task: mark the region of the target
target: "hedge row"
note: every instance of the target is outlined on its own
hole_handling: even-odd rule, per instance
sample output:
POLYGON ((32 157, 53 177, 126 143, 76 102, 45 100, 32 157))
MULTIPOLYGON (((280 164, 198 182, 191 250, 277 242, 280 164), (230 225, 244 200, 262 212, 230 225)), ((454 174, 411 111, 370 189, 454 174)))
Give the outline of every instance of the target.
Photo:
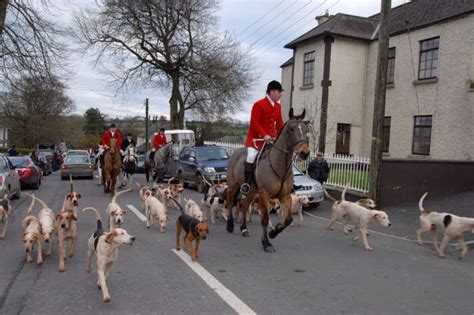
MULTIPOLYGON (((17 150, 20 156, 21 155, 27 155, 31 154, 32 150, 32 149, 21 148, 17 148, 17 150)), ((0 148, 0 153, 6 153, 8 152, 8 148, 0 148)))

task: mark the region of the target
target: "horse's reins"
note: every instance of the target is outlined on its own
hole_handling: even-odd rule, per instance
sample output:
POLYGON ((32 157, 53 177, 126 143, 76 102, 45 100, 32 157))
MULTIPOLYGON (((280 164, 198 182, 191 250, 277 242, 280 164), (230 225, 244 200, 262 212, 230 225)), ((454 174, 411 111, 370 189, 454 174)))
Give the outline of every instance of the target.
MULTIPOLYGON (((279 147, 276 143, 272 143, 270 150, 268 154, 269 166, 272 171, 280 180, 280 188, 277 194, 279 196, 283 188, 283 186, 288 176, 289 171, 292 166, 296 156, 293 155, 292 162, 288 164, 288 156, 294 153, 294 147, 298 144, 307 141, 303 140, 299 140, 290 146, 290 150, 287 143, 287 149, 285 150, 279 147), (271 158, 271 151, 274 147, 281 152, 285 154, 285 163, 288 165, 283 176, 277 173, 272 163, 271 158)), ((265 147, 266 143, 263 145, 257 161, 257 165, 258 166, 260 159, 262 153, 265 147)), ((253 139, 254 147, 256 141, 262 141, 265 139, 253 139)), ((255 170, 257 171, 257 166, 255 170)), ((302 132, 300 128, 301 134, 302 132)))

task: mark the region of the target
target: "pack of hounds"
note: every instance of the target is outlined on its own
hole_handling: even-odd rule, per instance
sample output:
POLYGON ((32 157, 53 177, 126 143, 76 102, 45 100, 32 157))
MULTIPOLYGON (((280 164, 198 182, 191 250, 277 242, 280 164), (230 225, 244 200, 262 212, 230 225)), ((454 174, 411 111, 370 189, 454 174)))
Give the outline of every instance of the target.
MULTIPOLYGON (((150 228, 156 222, 161 233, 166 232, 168 220, 167 209, 173 207, 179 210, 181 214, 176 221, 176 249, 181 250, 180 237, 184 232, 184 247, 190 255, 193 262, 199 258, 200 241, 206 239, 209 233, 205 208, 209 210, 211 224, 215 224, 219 215, 227 221, 228 211, 225 204, 227 188, 226 183, 210 184, 200 203, 190 199, 184 199, 184 207, 182 204, 183 185, 170 179, 167 186, 157 185, 152 188, 138 184, 141 207, 146 216, 146 228, 150 228)), ((24 248, 27 262, 33 262, 33 253, 36 245, 36 261, 39 266, 43 263, 42 246, 44 241, 46 248, 46 256, 51 256, 53 239, 56 238, 58 258, 58 272, 64 272, 66 256, 70 258, 76 256, 78 210, 81 194, 75 191, 71 182, 71 191, 64 196, 63 206, 57 214, 43 201, 33 194, 29 194, 31 201, 25 217, 22 222, 24 248), (36 216, 32 213, 36 200, 40 203, 41 209, 36 216), (69 255, 66 255, 66 242, 70 242, 69 255)), ((118 248, 122 245, 133 245, 135 238, 122 228, 126 212, 118 205, 117 198, 132 189, 128 189, 116 193, 106 209, 108 229, 104 230, 100 211, 93 207, 85 207, 81 212, 93 212, 96 220, 96 229, 89 237, 87 247, 87 272, 92 272, 92 258, 96 255, 97 286, 102 292, 104 302, 109 302, 111 298, 106 282, 112 267, 118 256, 118 248)), ((363 199, 353 202, 345 200, 346 188, 338 201, 325 190, 326 197, 332 201, 331 216, 327 229, 334 230, 334 223, 341 222, 343 232, 347 235, 355 229, 359 232, 353 239, 361 239, 366 250, 373 251, 368 242, 369 232, 368 228, 371 223, 378 223, 385 227, 392 226, 388 216, 384 211, 377 210, 374 201, 370 199, 363 199)), ((474 234, 474 218, 461 217, 445 212, 432 212, 422 207, 427 192, 419 199, 419 219, 420 227, 416 232, 418 245, 423 245, 422 234, 428 232, 432 234, 432 241, 439 257, 445 257, 445 251, 450 239, 456 239, 460 246, 459 258, 465 257, 468 249, 464 241, 464 233, 470 231, 474 234), (441 246, 438 241, 438 232, 443 235, 441 246)), ((9 198, 6 194, 0 203, 0 221, 4 224, 0 239, 5 238, 11 211, 9 198)), ((300 217, 299 226, 303 224, 302 208, 310 203, 307 197, 293 194, 291 211, 300 217)), ((270 200, 268 207, 282 218, 286 215, 277 200, 270 200)), ((258 211, 258 200, 254 200, 244 218, 237 219, 250 221, 253 213, 258 211)))

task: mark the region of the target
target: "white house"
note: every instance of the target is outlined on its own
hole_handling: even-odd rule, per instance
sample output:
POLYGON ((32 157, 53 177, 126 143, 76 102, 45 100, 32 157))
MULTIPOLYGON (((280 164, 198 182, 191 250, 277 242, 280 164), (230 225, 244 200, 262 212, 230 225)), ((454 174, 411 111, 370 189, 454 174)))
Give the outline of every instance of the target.
MULTIPOLYGON (((474 160, 474 1, 456 0, 416 0, 391 9, 389 65, 384 131, 384 156, 395 159, 469 161, 474 160)), ((282 83, 285 93, 281 102, 286 114, 291 105, 298 113, 304 106, 309 112, 314 125, 319 128, 322 105, 327 98, 326 152, 370 156, 377 56, 379 16, 362 17, 339 13, 334 16, 320 16, 316 27, 284 46, 293 50, 293 57, 282 65, 282 83)))
POLYGON ((9 129, 6 127, 2 125, 0 125, 0 148, 8 148, 8 141, 9 129))

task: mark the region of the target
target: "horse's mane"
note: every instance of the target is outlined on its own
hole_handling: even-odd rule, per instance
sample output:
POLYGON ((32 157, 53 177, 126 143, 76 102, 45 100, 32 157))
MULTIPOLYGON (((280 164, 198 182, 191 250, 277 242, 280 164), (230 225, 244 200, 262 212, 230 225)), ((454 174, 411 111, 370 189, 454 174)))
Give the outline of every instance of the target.
POLYGON ((289 120, 285 122, 282 127, 280 131, 277 136, 277 137, 274 142, 278 141, 279 138, 283 132, 283 131, 286 127, 289 121, 289 120))

